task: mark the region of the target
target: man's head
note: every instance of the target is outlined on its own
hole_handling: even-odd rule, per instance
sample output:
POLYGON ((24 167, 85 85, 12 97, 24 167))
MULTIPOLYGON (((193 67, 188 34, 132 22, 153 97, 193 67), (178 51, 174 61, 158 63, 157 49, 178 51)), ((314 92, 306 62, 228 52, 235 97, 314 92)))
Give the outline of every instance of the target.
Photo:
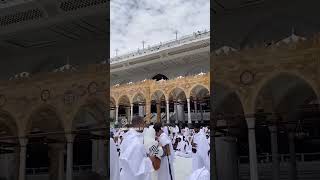
POLYGON ((130 125, 134 128, 139 128, 137 129, 141 130, 145 127, 144 120, 142 117, 138 116, 134 116, 132 119, 132 124, 130 125))
POLYGON ((152 127, 155 129, 156 135, 156 136, 160 136, 162 132, 162 124, 160 123, 154 123, 156 124, 152 127))
POLYGON ((197 134, 199 132, 201 127, 200 124, 195 124, 194 126, 194 130, 197 134))

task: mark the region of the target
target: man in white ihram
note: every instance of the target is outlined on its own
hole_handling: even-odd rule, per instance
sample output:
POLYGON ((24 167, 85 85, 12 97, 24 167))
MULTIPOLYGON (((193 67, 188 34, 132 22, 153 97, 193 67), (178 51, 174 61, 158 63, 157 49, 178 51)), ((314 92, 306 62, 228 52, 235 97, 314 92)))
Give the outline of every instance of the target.
MULTIPOLYGON (((153 127, 153 125, 151 126, 149 126, 149 128, 144 129, 144 145, 146 150, 152 149, 149 151, 153 151, 155 150, 151 148, 156 148, 156 150, 155 151, 159 153, 155 154, 157 157, 157 158, 161 159, 161 157, 163 154, 163 152, 162 147, 159 146, 159 142, 155 140, 156 138, 156 133, 153 127)), ((157 172, 155 171, 151 173, 151 179, 153 180, 157 180, 157 172)))
POLYGON ((110 163, 111 161, 110 166, 110 179, 113 180, 120 180, 120 175, 119 162, 119 158, 116 145, 113 139, 114 138, 110 138, 110 163))
POLYGON ((160 168, 158 171, 158 180, 175 180, 174 168, 173 167, 174 153, 172 144, 171 140, 167 134, 163 132, 161 123, 156 123, 153 128, 155 129, 157 138, 159 142, 163 149, 163 155, 161 158, 161 163, 160 168))
POLYGON ((144 126, 144 122, 142 118, 137 116, 132 119, 132 128, 130 128, 128 132, 125 133, 123 140, 120 146, 120 167, 122 167, 120 174, 120 180, 151 180, 151 172, 158 169, 160 166, 160 161, 155 154, 159 152, 150 150, 147 152, 143 143, 143 134, 134 130, 137 129, 142 130, 144 126))
POLYGON ((192 166, 193 172, 204 167, 208 170, 210 170, 209 163, 209 152, 210 148, 209 143, 204 132, 200 131, 200 125, 198 124, 196 124, 194 129, 196 134, 194 136, 193 142, 191 142, 192 146, 192 153, 193 151, 192 160, 192 166))

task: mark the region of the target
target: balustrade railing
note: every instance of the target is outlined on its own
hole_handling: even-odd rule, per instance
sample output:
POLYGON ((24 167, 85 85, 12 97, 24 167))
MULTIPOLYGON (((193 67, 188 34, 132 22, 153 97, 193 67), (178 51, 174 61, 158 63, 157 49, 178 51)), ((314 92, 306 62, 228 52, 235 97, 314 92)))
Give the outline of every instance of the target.
MULTIPOLYGON (((48 174, 49 170, 49 168, 47 167, 39 167, 37 168, 26 168, 26 174, 29 175, 41 175, 48 174)), ((92 165, 74 165, 73 168, 73 172, 76 173, 84 173, 91 172, 92 170, 92 165)))
POLYGON ((73 171, 76 173, 85 173, 93 171, 92 170, 92 165, 75 165, 77 166, 73 166, 73 171))
MULTIPOLYGON (((320 161, 320 152, 316 152, 318 153, 296 153, 296 161, 301 162, 319 161, 320 161)), ((258 158, 258 162, 263 164, 264 163, 271 163, 272 161, 272 154, 268 153, 263 153, 265 154, 259 154, 257 158, 258 158)), ((280 154, 280 163, 286 163, 290 161, 290 154, 280 154)), ((247 156, 240 156, 239 159, 239 163, 249 163, 249 157, 247 156)))
POLYGON ((125 59, 127 59, 139 56, 148 54, 161 50, 185 43, 190 42, 201 39, 210 38, 210 31, 205 30, 203 31, 199 31, 189 35, 183 36, 181 38, 164 42, 162 44, 162 42, 158 44, 150 46, 144 49, 140 49, 126 53, 122 55, 111 58, 110 61, 111 65, 113 63, 120 62, 125 59))
POLYGON ((49 170, 48 167, 40 167, 36 168, 26 168, 26 174, 29 175, 35 175, 48 174, 49 170))

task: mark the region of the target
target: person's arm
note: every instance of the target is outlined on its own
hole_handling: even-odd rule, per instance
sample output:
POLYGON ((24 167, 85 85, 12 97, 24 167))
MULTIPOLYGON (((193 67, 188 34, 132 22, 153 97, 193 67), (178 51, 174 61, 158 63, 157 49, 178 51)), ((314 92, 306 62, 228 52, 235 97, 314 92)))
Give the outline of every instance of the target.
POLYGON ((164 151, 163 156, 170 156, 171 155, 170 148, 169 144, 166 145, 162 147, 163 149, 163 153, 164 151))

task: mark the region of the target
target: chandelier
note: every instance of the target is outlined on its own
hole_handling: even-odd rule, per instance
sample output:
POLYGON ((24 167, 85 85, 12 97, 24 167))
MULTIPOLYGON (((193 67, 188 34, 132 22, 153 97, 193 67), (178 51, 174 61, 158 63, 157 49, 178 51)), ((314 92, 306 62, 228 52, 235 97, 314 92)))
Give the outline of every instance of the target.
POLYGON ((296 127, 296 131, 295 135, 298 139, 302 139, 310 135, 309 134, 309 133, 303 129, 302 125, 301 120, 299 120, 296 127))

